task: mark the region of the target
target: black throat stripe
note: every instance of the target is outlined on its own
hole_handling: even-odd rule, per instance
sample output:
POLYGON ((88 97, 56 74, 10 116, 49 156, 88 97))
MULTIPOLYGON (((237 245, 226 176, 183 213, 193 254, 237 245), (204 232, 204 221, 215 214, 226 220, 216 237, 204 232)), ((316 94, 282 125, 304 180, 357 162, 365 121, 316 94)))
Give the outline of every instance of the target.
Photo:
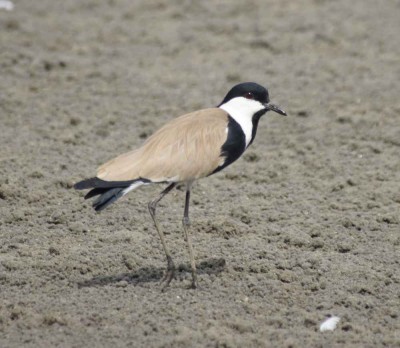
POLYGON ((227 138, 221 149, 221 156, 225 157, 224 163, 215 169, 210 175, 218 172, 226 167, 232 163, 236 160, 242 155, 246 148, 246 140, 245 135, 241 127, 237 121, 228 114, 228 126, 227 124, 228 131, 227 138))
POLYGON ((255 138, 258 126, 259 121, 261 117, 262 116, 268 111, 264 109, 265 110, 261 110, 255 114, 254 115, 252 119, 253 128, 252 131, 252 137, 250 142, 249 143, 248 147, 251 145, 255 138))

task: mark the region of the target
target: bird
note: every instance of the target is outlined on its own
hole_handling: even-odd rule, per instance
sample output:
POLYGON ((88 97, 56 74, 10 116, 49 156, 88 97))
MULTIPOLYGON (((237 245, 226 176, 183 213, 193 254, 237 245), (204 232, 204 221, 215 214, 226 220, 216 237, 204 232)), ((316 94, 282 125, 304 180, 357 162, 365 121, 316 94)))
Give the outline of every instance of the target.
POLYGON ((189 232, 190 223, 189 214, 189 205, 192 186, 196 180, 216 174, 237 160, 253 142, 256 135, 260 118, 270 110, 284 116, 288 115, 279 106, 270 103, 268 89, 254 82, 243 82, 232 87, 217 107, 203 109, 189 113, 171 120, 153 134, 138 148, 115 157, 98 168, 96 176, 77 182, 73 187, 78 190, 90 189, 84 199, 96 197, 92 204, 93 208, 98 212, 103 210, 122 197, 141 186, 153 184, 167 184, 166 188, 154 199, 148 203, 148 208, 155 227, 158 233, 167 261, 166 271, 161 281, 162 291, 167 288, 175 275, 176 267, 166 243, 164 232, 156 216, 157 204, 177 185, 185 185, 186 193, 182 223, 185 241, 189 252, 191 271, 191 288, 196 288, 197 284, 196 266, 193 248, 189 232))

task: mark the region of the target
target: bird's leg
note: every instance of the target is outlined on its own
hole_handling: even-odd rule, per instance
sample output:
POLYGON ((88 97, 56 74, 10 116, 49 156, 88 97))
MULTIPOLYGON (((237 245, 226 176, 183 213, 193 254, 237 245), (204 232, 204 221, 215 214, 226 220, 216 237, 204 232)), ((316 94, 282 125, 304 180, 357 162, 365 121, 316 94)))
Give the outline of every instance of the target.
POLYGON ((158 222, 156 218, 156 209, 157 205, 165 195, 171 191, 176 185, 175 183, 171 183, 167 188, 163 190, 157 198, 149 202, 148 206, 150 214, 152 218, 157 231, 161 240, 164 251, 166 255, 167 263, 167 271, 161 282, 161 283, 165 282, 162 288, 164 290, 169 285, 175 274, 175 265, 173 261, 170 253, 166 245, 164 233, 158 222))
POLYGON ((190 221, 189 218, 189 210, 190 192, 190 188, 188 187, 186 194, 185 207, 184 212, 184 216, 182 221, 184 233, 185 240, 187 243, 189 251, 191 267, 192 277, 192 281, 191 288, 195 289, 196 287, 197 280, 196 267, 195 261, 192 244, 191 241, 189 234, 190 221))

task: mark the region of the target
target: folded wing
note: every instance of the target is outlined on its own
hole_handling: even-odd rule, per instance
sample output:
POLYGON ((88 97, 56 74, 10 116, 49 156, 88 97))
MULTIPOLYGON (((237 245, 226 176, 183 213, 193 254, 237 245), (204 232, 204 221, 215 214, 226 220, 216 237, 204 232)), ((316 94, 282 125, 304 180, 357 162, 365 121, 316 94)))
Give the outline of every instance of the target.
POLYGON ((103 165, 98 169, 97 178, 107 181, 124 181, 144 179, 154 182, 162 182, 169 181, 173 182, 193 180, 209 175, 225 161, 221 154, 221 149, 227 138, 227 131, 228 115, 223 109, 213 108, 198 111, 184 115, 169 122, 155 133, 138 149, 121 155, 103 165))

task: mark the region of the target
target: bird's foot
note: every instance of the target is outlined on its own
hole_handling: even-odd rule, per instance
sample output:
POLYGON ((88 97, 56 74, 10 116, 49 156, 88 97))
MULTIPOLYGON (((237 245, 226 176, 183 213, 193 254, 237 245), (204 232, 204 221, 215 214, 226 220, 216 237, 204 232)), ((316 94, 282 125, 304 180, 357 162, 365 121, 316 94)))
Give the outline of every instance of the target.
POLYGON ((190 286, 187 288, 191 289, 195 289, 198 288, 197 279, 197 275, 194 271, 194 273, 192 273, 192 280, 190 286))
POLYGON ((172 280, 173 278, 174 280, 176 268, 174 263, 171 257, 167 257, 167 269, 165 274, 160 283, 162 285, 161 290, 163 293, 169 285, 172 280))
POLYGON ((190 285, 189 284, 188 289, 193 289, 193 290, 198 288, 198 286, 196 282, 194 281, 192 281, 190 285))

